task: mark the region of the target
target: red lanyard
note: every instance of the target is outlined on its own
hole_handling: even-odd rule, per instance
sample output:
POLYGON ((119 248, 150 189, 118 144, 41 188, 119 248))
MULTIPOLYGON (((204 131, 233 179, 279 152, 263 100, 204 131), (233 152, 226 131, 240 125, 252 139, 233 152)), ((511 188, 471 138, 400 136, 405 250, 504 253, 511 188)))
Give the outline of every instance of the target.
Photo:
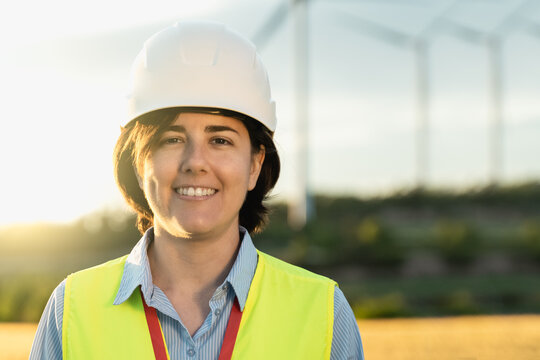
MULTIPOLYGON (((156 309, 147 305, 141 292, 141 297, 144 307, 147 322, 156 359, 157 360, 167 360, 167 353, 162 333, 157 315, 156 309)), ((218 360, 230 360, 232 355, 242 315, 239 305, 238 300, 235 298, 229 319, 223 342, 218 360)))

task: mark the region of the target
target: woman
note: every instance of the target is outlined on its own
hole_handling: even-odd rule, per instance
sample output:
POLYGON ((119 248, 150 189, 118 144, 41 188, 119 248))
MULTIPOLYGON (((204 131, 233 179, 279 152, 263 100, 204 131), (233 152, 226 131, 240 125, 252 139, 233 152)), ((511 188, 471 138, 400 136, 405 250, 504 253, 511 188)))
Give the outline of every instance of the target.
POLYGON ((262 202, 278 180, 280 163, 272 138, 276 123, 275 110, 265 69, 252 43, 221 24, 206 22, 181 22, 156 34, 146 42, 133 67, 128 121, 123 127, 114 152, 116 180, 127 202, 137 212, 137 225, 143 236, 129 255, 71 275, 55 289, 40 320, 30 359, 231 359, 363 359, 360 337, 354 316, 342 293, 331 280, 285 263, 256 250, 248 233, 258 231, 265 224, 267 209, 262 202))

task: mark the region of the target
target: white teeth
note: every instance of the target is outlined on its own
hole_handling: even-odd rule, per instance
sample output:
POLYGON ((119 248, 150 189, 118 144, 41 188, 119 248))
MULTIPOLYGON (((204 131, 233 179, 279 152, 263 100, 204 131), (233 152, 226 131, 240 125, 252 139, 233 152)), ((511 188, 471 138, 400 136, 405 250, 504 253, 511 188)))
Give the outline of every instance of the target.
POLYGON ((189 196, 199 197, 204 196, 208 196, 213 195, 216 191, 215 189, 207 188, 202 188, 198 187, 196 188, 192 187, 188 187, 186 188, 178 188, 177 187, 176 192, 182 195, 189 196))

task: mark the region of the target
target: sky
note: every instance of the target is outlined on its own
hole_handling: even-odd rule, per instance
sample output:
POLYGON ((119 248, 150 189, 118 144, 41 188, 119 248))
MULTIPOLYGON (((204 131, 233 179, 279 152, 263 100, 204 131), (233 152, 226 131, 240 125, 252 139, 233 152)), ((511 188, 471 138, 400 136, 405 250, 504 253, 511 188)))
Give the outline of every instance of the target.
MULTIPOLYGON (((429 146, 426 185, 433 187, 460 188, 485 185, 489 180, 489 126, 491 119, 489 58, 484 35, 496 33, 498 26, 514 13, 508 29, 503 32, 503 158, 500 179, 502 183, 540 179, 540 66, 540 34, 532 24, 540 24, 540 7, 533 2, 508 0, 492 1, 392 1, 388 0, 372 1, 319 0, 310 2, 308 171, 309 187, 313 192, 324 195, 373 196, 413 187, 416 180, 415 132, 418 115, 414 41, 424 34, 429 40, 429 146), (454 32, 432 25, 443 12, 445 19, 480 35, 478 40, 459 38, 454 32), (398 43, 382 35, 386 30, 405 41, 398 43)), ((0 14, 0 40, 3 46, 0 62, 0 96, 2 108, 0 139, 1 172, 0 181, 0 225, 36 221, 69 221, 102 208, 123 208, 123 202, 115 185, 112 170, 112 152, 126 108, 125 97, 131 63, 148 37, 178 20, 192 18, 222 21, 252 39, 282 1, 255 2, 246 0, 198 1, 113 1, 95 0, 91 2, 55 0, 45 2, 31 0, 14 2, 0 14)), ((267 67, 278 114, 276 141, 283 165, 282 175, 274 192, 276 199, 285 201, 297 195, 295 187, 297 142, 295 125, 293 35, 293 16, 287 16, 259 51, 267 67)))

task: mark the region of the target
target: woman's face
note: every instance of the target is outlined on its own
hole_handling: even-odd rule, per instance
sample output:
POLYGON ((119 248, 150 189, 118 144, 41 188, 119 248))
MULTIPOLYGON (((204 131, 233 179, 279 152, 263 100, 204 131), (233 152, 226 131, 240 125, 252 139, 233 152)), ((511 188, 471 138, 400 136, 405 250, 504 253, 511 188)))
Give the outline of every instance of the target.
POLYGON ((237 232, 239 212, 247 192, 255 187, 264 158, 264 150, 253 154, 248 132, 241 121, 227 116, 198 113, 181 113, 161 135, 156 146, 150 153, 139 172, 139 183, 154 214, 154 224, 156 235, 165 232, 176 237, 208 237, 219 236, 229 231, 237 232))

